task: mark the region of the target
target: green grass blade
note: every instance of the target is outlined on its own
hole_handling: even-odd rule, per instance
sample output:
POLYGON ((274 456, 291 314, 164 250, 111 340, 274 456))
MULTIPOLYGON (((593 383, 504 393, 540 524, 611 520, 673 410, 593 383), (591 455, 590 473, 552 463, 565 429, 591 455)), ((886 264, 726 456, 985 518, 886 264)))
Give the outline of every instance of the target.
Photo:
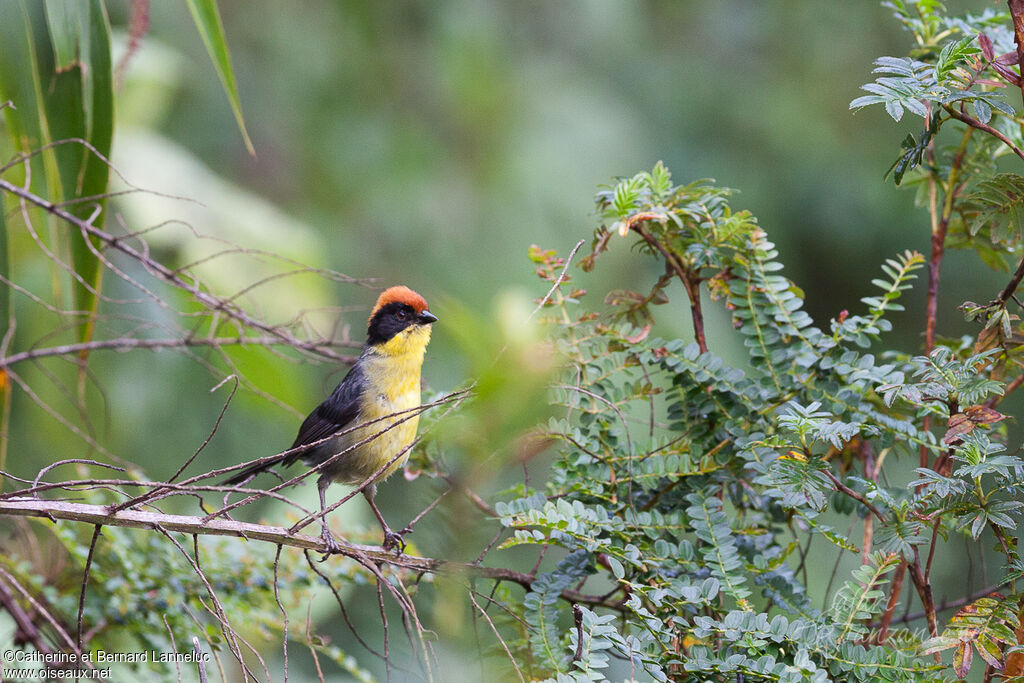
POLYGON ((222 23, 215 0, 187 0, 191 13, 227 95, 237 123, 245 144, 250 154, 255 155, 255 151, 245 125, 238 93, 222 23))
MULTIPOLYGON (((41 88, 38 77, 32 34, 32 24, 22 0, 0 0, 0 16, 5 18, 0 24, 0 75, 0 100, 12 102, 13 106, 4 109, 4 114, 11 139, 15 148, 23 153, 42 145, 45 138, 44 125, 40 108, 41 88)), ((44 159, 40 154, 30 160, 32 175, 31 189, 38 194, 45 193, 44 159)))
MULTIPOLYGON (((109 157, 113 131, 113 80, 109 25, 102 0, 48 0, 44 3, 26 3, 22 0, 0 0, 0 10, 7 21, 0 22, 0 40, 5 47, 0 53, 0 97, 12 100, 17 108, 5 111, 16 148, 27 153, 52 142, 74 138, 87 140, 102 157, 109 157)), ((33 189, 56 202, 101 195, 107 191, 110 170, 102 159, 76 141, 55 146, 33 159, 33 189)), ((68 226, 62 226, 53 232, 57 239, 68 240, 74 271, 88 287, 76 282, 71 286, 75 309, 88 312, 88 321, 77 329, 80 341, 90 339, 102 273, 101 265, 82 233, 68 226)), ((93 218, 96 226, 102 226, 104 204, 103 200, 69 204, 69 211, 82 218, 93 218)))
POLYGON ((45 9, 56 69, 60 71, 67 69, 79 62, 87 48, 83 50, 80 40, 82 36, 87 34, 84 30, 88 25, 88 16, 89 8, 83 3, 76 0, 45 0, 45 9))
MULTIPOLYGON (((109 158, 114 128, 113 67, 111 55, 109 21, 101 0, 89 0, 88 32, 82 40, 89 48, 82 77, 83 107, 87 139, 96 151, 84 150, 84 165, 81 169, 75 191, 76 197, 99 197, 107 192, 109 177, 109 167, 102 157, 109 158)), ((98 292, 101 288, 103 268, 82 233, 72 230, 72 257, 75 271, 98 292)), ((91 339, 99 297, 79 285, 75 290, 78 309, 89 311, 89 321, 79 329, 81 341, 91 339)), ((71 211, 83 219, 93 216, 93 224, 101 228, 105 217, 105 199, 75 204, 71 211)))

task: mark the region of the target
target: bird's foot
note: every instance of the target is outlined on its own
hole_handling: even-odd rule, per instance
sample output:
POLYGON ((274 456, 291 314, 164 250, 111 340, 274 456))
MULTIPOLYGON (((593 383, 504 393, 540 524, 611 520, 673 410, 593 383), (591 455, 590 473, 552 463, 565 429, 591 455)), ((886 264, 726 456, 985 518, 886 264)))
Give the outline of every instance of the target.
POLYGON ((322 527, 321 537, 324 542, 326 549, 320 561, 322 562, 326 560, 330 555, 340 553, 342 549, 341 547, 331 533, 326 524, 325 523, 322 527))
POLYGON ((384 527, 384 538, 383 547, 385 551, 394 550, 396 555, 400 555, 404 553, 406 545, 404 538, 404 534, 412 530, 407 528, 398 533, 388 527, 384 527))

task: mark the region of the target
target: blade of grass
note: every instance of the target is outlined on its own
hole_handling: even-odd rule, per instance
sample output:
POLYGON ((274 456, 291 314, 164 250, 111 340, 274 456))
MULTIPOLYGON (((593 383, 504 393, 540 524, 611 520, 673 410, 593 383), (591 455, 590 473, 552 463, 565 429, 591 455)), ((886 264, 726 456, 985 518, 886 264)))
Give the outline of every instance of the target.
MULTIPOLYGON (((102 157, 110 158, 114 124, 113 82, 113 63, 111 58, 109 21, 102 0, 89 0, 88 32, 82 42, 88 46, 82 84, 85 125, 87 129, 87 139, 96 151, 86 151, 75 194, 79 197, 100 197, 108 191, 109 167, 102 157)), ((90 238, 74 231, 72 238, 72 257, 76 272, 98 292, 102 285, 103 269, 86 240, 90 238)), ((76 290, 76 300, 79 310, 89 311, 89 318, 85 325, 79 328, 80 341, 87 341, 92 338, 99 297, 80 285, 76 290)), ((75 204, 71 212, 82 218, 88 218, 98 208, 93 223, 102 228, 105 217, 105 199, 99 199, 94 202, 75 204)), ((94 240, 91 246, 96 248, 99 244, 94 240)))
MULTIPOLYGON (((40 106, 41 90, 35 58, 32 35, 32 26, 22 0, 0 0, 0 16, 5 18, 0 24, 0 75, 0 100, 12 102, 13 106, 3 109, 9 133, 14 146, 23 153, 42 145, 45 138, 40 106)), ((31 160, 32 182, 31 188, 35 193, 46 194, 43 156, 36 156, 31 160)))
POLYGON ((69 68, 79 62, 83 52, 80 40, 88 21, 88 7, 77 0, 45 0, 45 10, 54 58, 55 67, 58 72, 69 68))
MULTIPOLYGON (((0 22, 0 38, 4 47, 0 54, 0 96, 11 99, 17 108, 6 112, 15 144, 24 154, 52 142, 75 138, 87 140, 102 157, 109 157, 113 131, 113 81, 109 24, 102 0, 48 0, 44 3, 26 3, 22 0, 0 0, 4 22, 0 22)), ((37 188, 45 180, 45 194, 56 202, 106 193, 110 172, 104 160, 77 142, 68 142, 44 151, 33 160, 33 186, 37 188)), ((74 271, 88 287, 76 281, 71 289, 75 310, 87 312, 87 319, 76 330, 80 342, 91 339, 103 269, 82 233, 50 230, 54 241, 68 239, 74 271)), ((83 219, 94 215, 96 227, 102 227, 104 201, 71 204, 70 212, 83 219)), ((61 289, 59 272, 55 277, 55 292, 61 289)))
POLYGON ((195 23, 209 54, 227 95, 238 126, 247 149, 251 155, 255 156, 255 151, 245 125, 227 44, 220 16, 215 0, 186 0, 195 23))

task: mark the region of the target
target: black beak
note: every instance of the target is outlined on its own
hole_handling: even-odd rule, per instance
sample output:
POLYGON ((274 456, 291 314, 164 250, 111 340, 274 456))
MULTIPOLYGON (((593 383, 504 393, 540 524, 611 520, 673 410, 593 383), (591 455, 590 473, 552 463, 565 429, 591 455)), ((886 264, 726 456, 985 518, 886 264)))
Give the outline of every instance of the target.
POLYGON ((426 310, 418 315, 417 322, 422 325, 431 324, 437 321, 439 319, 437 317, 427 310, 426 310))

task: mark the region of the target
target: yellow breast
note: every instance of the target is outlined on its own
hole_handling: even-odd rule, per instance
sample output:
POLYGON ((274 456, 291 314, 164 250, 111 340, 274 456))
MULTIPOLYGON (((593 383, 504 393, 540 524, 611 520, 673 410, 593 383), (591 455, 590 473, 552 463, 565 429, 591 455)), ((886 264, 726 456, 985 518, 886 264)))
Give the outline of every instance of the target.
MULTIPOLYGON (((357 422, 362 423, 371 420, 380 420, 343 436, 348 446, 372 437, 370 441, 348 454, 331 473, 332 479, 350 484, 359 484, 411 444, 415 438, 419 419, 418 413, 404 412, 421 406, 421 369, 426 346, 430 336, 430 326, 420 326, 404 331, 385 343, 368 351, 359 362, 364 364, 366 383, 357 422)), ((408 457, 407 451, 378 477, 378 481, 388 477, 405 464, 408 457)))

